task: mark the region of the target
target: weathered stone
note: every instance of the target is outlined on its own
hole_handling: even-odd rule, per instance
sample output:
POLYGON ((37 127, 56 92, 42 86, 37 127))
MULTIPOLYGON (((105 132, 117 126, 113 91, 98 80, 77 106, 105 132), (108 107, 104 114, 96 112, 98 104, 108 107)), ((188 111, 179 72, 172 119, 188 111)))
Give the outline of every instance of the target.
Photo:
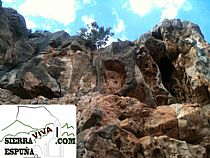
POLYGON ((89 91, 93 91, 96 86, 96 78, 95 73, 90 61, 91 59, 90 55, 80 51, 74 52, 72 50, 68 50, 64 55, 58 51, 53 50, 49 49, 46 54, 41 54, 33 57, 32 59, 18 67, 3 75, 0 80, 0 85, 5 88, 11 90, 15 94, 25 99, 29 98, 33 98, 42 95, 46 97, 51 99, 55 97, 60 97, 68 93, 72 94, 73 93, 88 93, 89 91))
POLYGON ((115 42, 110 45, 104 49, 99 50, 99 55, 94 55, 94 66, 96 67, 97 77, 97 86, 99 90, 104 92, 107 94, 116 94, 122 96, 128 96, 136 98, 143 102, 148 104, 151 106, 155 106, 156 104, 152 93, 148 85, 143 78, 140 70, 135 61, 137 49, 133 42, 125 41, 123 42, 115 42))
POLYGON ((175 108, 176 113, 178 121, 179 137, 179 139, 184 140, 190 143, 197 144, 202 141, 202 139, 206 136, 210 136, 210 130, 209 119, 209 115, 206 116, 205 113, 210 113, 209 112, 210 108, 209 110, 206 106, 205 108, 197 104, 173 104, 175 105, 171 105, 171 107, 175 108))
POLYGON ((19 104, 21 100, 21 98, 12 94, 10 91, 3 89, 0 88, 0 104, 19 104))
MULTIPOLYGON (((169 91, 165 88, 162 82, 163 78, 163 76, 161 79, 161 74, 157 64, 154 61, 151 55, 144 52, 142 52, 138 54, 137 59, 137 64, 142 74, 143 78, 145 82, 149 87, 152 93, 156 104, 159 105, 163 105, 170 104, 176 102, 175 98, 171 95, 169 91)), ((166 73, 171 73, 169 72, 168 72, 166 73)))
POLYGON ((84 131, 78 135, 78 156, 79 158, 86 157, 91 158, 91 156, 99 158, 116 158, 120 157, 125 158, 129 157, 134 158, 138 155, 140 156, 141 155, 143 156, 141 152, 141 148, 140 143, 139 143, 137 138, 133 135, 132 134, 122 130, 118 127, 114 125, 109 125, 109 126, 98 128, 94 128, 88 129, 84 131))
POLYGON ((60 31, 53 33, 51 33, 47 31, 41 32, 43 31, 37 31, 28 35, 30 44, 32 45, 35 51, 34 53, 37 54, 45 52, 47 49, 52 48, 58 48, 60 47, 70 39, 70 38, 69 34, 64 31, 60 31))
MULTIPOLYGON (((208 54, 209 45, 204 41, 203 36, 200 30, 198 25, 191 23, 186 21, 182 22, 179 20, 176 19, 172 20, 165 20, 159 25, 155 26, 152 32, 147 33, 142 36, 138 42, 137 42, 140 48, 140 52, 137 56, 138 61, 142 67, 142 63, 146 66, 141 69, 143 76, 149 84, 149 86, 156 84, 155 90, 154 92, 157 99, 161 100, 167 100, 171 94, 175 99, 169 101, 170 103, 177 102, 181 103, 186 102, 190 102, 194 103, 198 102, 204 104, 204 105, 210 102, 209 91, 208 89, 210 80, 209 75, 210 77, 208 68, 210 64, 208 54), (160 92, 157 92, 158 88, 164 90, 166 94, 160 94, 160 92), (153 75, 160 74, 154 82, 154 77, 148 78, 153 75), (163 84, 166 89, 162 88, 161 83, 158 79, 161 79, 163 84), (159 70, 155 70, 157 64, 159 70), (169 96, 165 97, 168 91, 169 96), (148 62, 142 62, 146 60, 148 62)), ((165 105, 167 102, 165 101, 165 105)))
POLYGON ((18 66, 23 63, 26 62, 32 57, 33 53, 33 49, 29 44, 27 40, 25 39, 27 35, 27 30, 24 18, 14 10, 10 8, 2 8, 1 12, 0 21, 1 24, 0 29, 0 76, 1 76, 7 72, 18 66))
POLYGON ((172 108, 168 106, 159 106, 154 110, 150 110, 151 114, 149 115, 151 116, 147 118, 144 125, 145 128, 149 134, 157 136, 160 135, 166 135, 172 138, 174 138, 178 139, 179 137, 179 129, 178 122, 176 114, 176 111, 172 108))
MULTIPOLYGON (((132 133, 135 138, 140 138, 146 135, 159 136, 158 139, 160 138, 164 140, 160 146, 153 148, 152 149, 150 144, 148 149, 147 147, 140 151, 144 153, 144 156, 150 158, 153 152, 153 157, 158 157, 157 155, 165 157, 175 157, 180 156, 185 157, 193 157, 197 154, 201 157, 206 157, 207 153, 205 148, 209 149, 209 141, 205 138, 209 137, 209 131, 210 131, 208 122, 209 114, 208 106, 204 107, 192 104, 176 104, 169 106, 160 106, 155 109, 150 108, 142 104, 136 100, 128 97, 121 97, 113 95, 109 95, 104 97, 100 95, 88 99, 85 103, 78 104, 78 132, 82 133, 87 130, 93 128, 99 129, 105 127, 109 125, 115 125, 119 127, 124 131, 132 133), (164 136, 170 139, 170 144, 166 144, 164 136), (186 143, 192 143, 197 145, 191 146, 186 143), (181 145, 174 145, 174 141, 181 145), (183 140, 179 143, 178 139, 183 140), (205 110, 205 114, 201 111, 205 110), (186 151, 182 150, 186 148, 186 151)), ((97 150, 95 151, 90 152, 97 155, 97 150)), ((85 151, 88 152, 89 150, 85 151)))
POLYGON ((175 158, 180 157, 195 158, 205 158, 207 157, 207 153, 205 148, 197 145, 192 145, 188 144, 184 141, 180 141, 166 136, 153 137, 147 136, 140 139, 140 142, 142 146, 144 155, 145 158, 175 158))
POLYGON ((78 131, 82 131, 88 128, 95 126, 104 126, 109 124, 113 124, 120 125, 125 129, 131 132, 131 131, 138 137, 140 137, 144 132, 143 126, 144 124, 144 119, 149 116, 148 115, 146 111, 149 110, 147 106, 146 105, 141 103, 137 100, 132 98, 126 97, 121 97, 113 95, 101 96, 100 95, 98 96, 92 97, 90 102, 86 102, 86 106, 85 110, 79 103, 78 110, 78 131), (132 121, 132 125, 122 125, 126 123, 126 119, 130 120, 131 123, 132 121))
POLYGON ((115 42, 113 43, 109 46, 104 49, 100 50, 100 55, 95 56, 94 63, 97 71, 98 77, 97 79, 98 83, 98 87, 103 90, 108 94, 112 94, 114 93, 119 95, 126 96, 131 90, 135 88, 136 84, 134 66, 135 68, 135 60, 134 62, 135 54, 134 54, 136 47, 132 42, 124 41, 126 42, 115 42))

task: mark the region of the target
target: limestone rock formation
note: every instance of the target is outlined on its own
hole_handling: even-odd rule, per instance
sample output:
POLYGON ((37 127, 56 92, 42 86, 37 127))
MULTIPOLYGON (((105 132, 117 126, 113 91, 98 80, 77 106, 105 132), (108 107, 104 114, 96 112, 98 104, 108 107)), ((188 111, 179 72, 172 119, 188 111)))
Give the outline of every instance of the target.
POLYGON ((206 158, 209 150, 209 145, 210 127, 208 122, 210 110, 208 105, 204 106, 196 104, 173 104, 169 106, 160 106, 154 109, 149 107, 149 106, 140 102, 136 99, 128 97, 121 97, 114 95, 108 95, 106 96, 97 96, 91 98, 91 102, 83 104, 78 103, 78 143, 79 149, 77 154, 81 157, 126 157, 144 157, 148 158, 181 157, 199 157, 206 158))
POLYGON ((18 14, 16 10, 9 8, 1 8, 0 11, 1 16, 0 17, 0 24, 1 22, 0 29, 0 76, 1 76, 15 68, 28 61, 33 55, 33 50, 31 46, 28 42, 26 38, 27 34, 27 29, 25 23, 25 19, 19 14, 18 14))
MULTIPOLYGON (((178 103, 191 102, 205 104, 209 103, 209 87, 210 79, 209 68, 210 64, 209 59, 209 45, 203 38, 203 36, 198 26, 198 25, 185 21, 183 22, 177 19, 173 20, 167 20, 163 21, 160 25, 155 26, 152 31, 143 35, 137 43, 141 49, 139 54, 137 56, 137 61, 143 61, 148 58, 152 58, 150 61, 142 63, 144 65, 142 71, 145 76, 150 76, 150 71, 154 72, 151 67, 152 64, 157 64, 159 71, 155 71, 157 75, 160 71, 161 77, 161 81, 165 88, 165 92, 169 92, 178 103)), ((152 90, 156 94, 160 88, 156 88, 152 90)), ((161 97, 163 101, 166 97, 161 97)), ((151 85, 153 83, 148 83, 151 85)), ((160 87, 161 85, 157 86, 160 87)))
POLYGON ((78 131, 77 142, 77 158, 175 158, 179 157, 198 158, 210 158, 210 46, 204 39, 198 25, 177 19, 165 20, 154 27, 151 31, 144 34, 136 41, 122 41, 114 42, 110 45, 92 52, 87 41, 77 36, 70 36, 64 31, 53 33, 46 31, 38 31, 31 33, 26 27, 24 18, 13 9, 3 8, 0 0, 0 104, 68 104, 72 103, 77 105, 77 127, 78 131))

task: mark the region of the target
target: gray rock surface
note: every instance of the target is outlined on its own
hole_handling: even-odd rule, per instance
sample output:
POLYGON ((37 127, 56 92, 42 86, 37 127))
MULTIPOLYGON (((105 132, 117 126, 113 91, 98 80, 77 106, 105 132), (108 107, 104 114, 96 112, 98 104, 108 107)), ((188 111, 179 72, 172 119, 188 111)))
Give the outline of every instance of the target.
POLYGON ((29 34, 29 42, 33 47, 35 51, 35 54, 37 54, 46 50, 50 48, 56 48, 61 47, 64 43, 70 39, 70 38, 69 34, 64 31, 60 31, 53 33, 51 33, 47 31, 36 31, 36 32, 29 34))

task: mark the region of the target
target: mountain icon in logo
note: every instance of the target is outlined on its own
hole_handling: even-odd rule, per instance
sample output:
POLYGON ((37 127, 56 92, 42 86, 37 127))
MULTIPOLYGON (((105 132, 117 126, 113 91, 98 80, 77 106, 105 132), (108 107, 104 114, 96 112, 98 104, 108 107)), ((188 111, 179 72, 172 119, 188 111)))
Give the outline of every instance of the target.
POLYGON ((27 125, 18 120, 16 120, 9 125, 3 129, 0 130, 6 134, 1 138, 0 137, 0 142, 2 142, 5 137, 15 137, 22 134, 26 134, 29 135, 30 133, 35 131, 39 129, 34 128, 29 125, 27 125))
POLYGON ((18 106, 18 110, 17 112, 16 119, 22 122, 27 125, 33 125, 33 128, 39 128, 37 129, 44 128, 47 124, 51 123, 54 123, 57 119, 46 107, 42 106, 32 107, 34 106, 18 106))
POLYGON ((44 130, 48 126, 52 126, 55 121, 57 118, 51 114, 51 113, 46 107, 42 106, 35 107, 27 106, 17 106, 17 109, 16 120, 4 128, 0 130, 1 133, 5 133, 4 134, 0 134, 0 142, 1 142, 5 139, 3 138, 10 137, 25 136, 27 137, 33 133, 36 133, 37 135, 37 131, 44 130))

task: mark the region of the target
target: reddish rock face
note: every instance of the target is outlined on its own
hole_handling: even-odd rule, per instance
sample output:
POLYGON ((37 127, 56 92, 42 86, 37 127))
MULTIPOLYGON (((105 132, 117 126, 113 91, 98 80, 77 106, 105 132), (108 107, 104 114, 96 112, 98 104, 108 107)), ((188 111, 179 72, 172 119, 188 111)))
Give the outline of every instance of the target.
POLYGON ((84 102, 80 102, 78 105, 78 123, 79 141, 80 147, 77 153, 83 157, 105 157, 108 155, 114 156, 116 154, 122 157, 136 157, 135 154, 144 157, 193 157, 200 157, 205 158, 209 149, 209 143, 208 139, 210 134, 210 127, 207 120, 209 119, 209 110, 208 106, 202 106, 195 104, 174 104, 170 106, 160 106, 155 109, 151 108, 145 104, 143 104, 136 99, 128 97, 121 97, 113 95, 109 95, 105 96, 96 96, 91 98, 91 101, 85 103, 86 108, 83 107, 84 102), (81 149, 88 149, 82 152, 81 149), (205 109, 206 113, 202 113, 205 109))
POLYGON ((146 33, 134 42, 126 41, 115 42, 104 48, 93 51, 88 47, 88 41, 76 36, 70 36, 63 31, 54 33, 38 31, 28 35, 24 18, 15 11, 11 9, 2 8, 0 3, 0 47, 0 104, 77 104, 77 117, 78 137, 77 146, 78 158, 175 158, 179 157, 198 158, 210 158, 210 152, 210 61, 209 56, 210 46, 204 39, 198 25, 185 21, 175 20, 165 20, 160 24, 155 26, 151 32, 146 33))
POLYGON ((184 157, 195 158, 193 157, 203 158, 207 156, 205 148, 197 145, 192 145, 188 144, 184 141, 182 141, 167 137, 168 136, 163 136, 155 137, 145 136, 147 137, 142 137, 140 140, 140 142, 144 151, 144 153, 143 153, 145 158, 159 158, 180 157, 184 157))
POLYGON ((107 94, 114 94, 127 97, 119 97, 112 95, 103 95, 96 99, 91 98, 85 108, 78 103, 78 120, 79 136, 80 140, 87 140, 85 144, 80 141, 79 149, 87 149, 80 155, 82 151, 78 150, 78 156, 83 157, 158 157, 209 157, 209 138, 210 132, 209 121, 208 104, 210 100, 209 91, 209 76, 207 67, 209 67, 208 50, 209 45, 204 40, 198 26, 188 22, 182 22, 178 20, 164 21, 161 25, 157 26, 150 32, 142 36, 134 45, 124 42, 115 43, 100 51, 100 57, 96 57, 101 66, 97 74, 104 76, 97 80, 98 86, 107 94), (107 128, 111 128, 111 124, 129 134, 119 133, 119 139, 115 140, 109 132, 108 138, 98 135, 98 130, 105 132, 107 128), (93 150, 88 148, 92 139, 101 141, 95 141, 100 148, 93 150), (98 136, 94 138, 85 132, 95 133, 98 136), (99 142, 106 142, 110 140, 108 144, 97 143, 99 142), (126 149, 127 153, 123 153, 126 149), (121 49, 123 45, 124 49, 121 49))

